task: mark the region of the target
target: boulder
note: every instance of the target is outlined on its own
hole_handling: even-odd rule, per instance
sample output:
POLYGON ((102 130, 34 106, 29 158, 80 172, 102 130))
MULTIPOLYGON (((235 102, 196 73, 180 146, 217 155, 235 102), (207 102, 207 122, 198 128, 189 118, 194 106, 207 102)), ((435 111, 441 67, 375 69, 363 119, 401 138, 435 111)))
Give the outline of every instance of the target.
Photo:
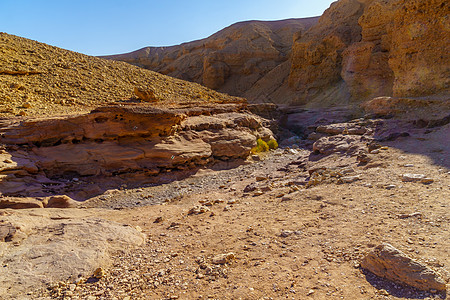
POLYGON ((428 291, 433 290, 442 291, 446 291, 446 285, 443 279, 434 271, 425 265, 412 259, 402 252, 388 244, 381 244, 373 249, 363 260, 360 266, 376 275, 401 284, 409 285, 418 289, 428 291))
POLYGON ((135 87, 134 89, 134 93, 139 99, 144 101, 147 102, 155 102, 159 100, 159 98, 155 95, 155 91, 153 89, 149 88, 145 88, 135 87))
POLYGON ((361 142, 361 138, 359 136, 349 135, 334 135, 336 136, 323 137, 316 141, 313 145, 313 151, 318 154, 329 155, 335 153, 339 153, 352 154, 360 150, 364 147, 364 143, 361 142))
POLYGON ((54 196, 48 197, 44 199, 43 204, 45 208, 74 208, 78 206, 78 202, 65 195, 57 195, 59 196, 54 196))
POLYGON ((43 208, 43 203, 35 198, 27 197, 6 197, 4 198, 0 198, 0 209, 10 208, 13 209, 20 209, 39 208, 43 208))

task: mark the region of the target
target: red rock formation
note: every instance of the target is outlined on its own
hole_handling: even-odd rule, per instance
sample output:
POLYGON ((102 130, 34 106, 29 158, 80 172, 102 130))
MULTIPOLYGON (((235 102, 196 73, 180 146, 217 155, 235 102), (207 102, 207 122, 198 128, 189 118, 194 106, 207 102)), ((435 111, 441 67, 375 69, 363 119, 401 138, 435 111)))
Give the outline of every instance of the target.
MULTIPOLYGON (((234 95, 243 95, 267 75, 289 59, 293 34, 300 35, 317 22, 318 17, 265 22, 261 21, 253 21, 237 23, 230 26, 205 39, 170 47, 149 47, 126 54, 107 56, 106 58, 125 61, 143 67, 174 77, 199 83, 211 88, 234 95)), ((278 68, 277 78, 286 78, 289 73, 288 69, 281 72, 278 68)), ((281 84, 273 85, 269 79, 269 83, 275 91, 281 84)))
POLYGON ((389 65, 393 71, 395 77, 393 90, 394 96, 419 96, 430 95, 447 91, 448 92, 450 80, 450 28, 449 24, 450 6, 447 0, 402 0, 393 17, 389 65))
POLYGON ((297 99, 309 102, 313 101, 322 102, 334 97, 341 103, 350 98, 345 94, 349 92, 353 101, 359 101, 381 96, 425 96, 448 91, 450 69, 448 63, 450 59, 449 52, 450 31, 445 20, 449 13, 448 3, 443 0, 410 1, 402 0, 342 0, 333 4, 320 19, 317 25, 313 26, 303 37, 294 43, 289 85, 298 91, 297 99))
POLYGON ((337 96, 344 97, 347 93, 346 89, 341 87, 342 52, 351 44, 360 40, 361 33, 361 29, 357 24, 358 19, 362 14, 364 6, 358 0, 342 0, 332 4, 330 8, 324 12, 318 23, 314 26, 303 36, 294 42, 292 54, 292 61, 289 79, 289 86, 297 92, 297 102, 306 102, 318 97, 321 99, 328 96, 335 97, 337 92, 337 96), (335 90, 334 92, 330 93, 331 90, 335 90))
POLYGON ((333 3, 315 24, 315 19, 291 20, 276 22, 250 22, 236 24, 204 40, 167 48, 147 48, 128 54, 110 57, 140 65, 173 76, 197 82, 218 90, 246 97, 252 102, 270 101, 278 103, 288 103, 326 106, 351 102, 358 102, 380 96, 413 97, 448 93, 450 77, 450 30, 448 24, 449 6, 446 0, 340 0, 333 3))
MULTIPOLYGON (((263 126, 263 119, 245 111, 245 104, 215 105, 196 108, 172 109, 158 109, 143 106, 119 107, 103 107, 83 115, 17 122, 12 122, 0 127, 0 143, 6 146, 0 153, 0 190, 3 195, 23 195, 46 196, 46 185, 64 187, 67 179, 89 177, 92 182, 102 178, 119 177, 123 175, 126 180, 137 177, 150 178, 166 171, 194 169, 217 160, 245 159, 258 138, 268 139, 272 138, 272 132, 263 126)), ((73 194, 75 198, 86 198, 91 195, 84 190, 82 194, 73 194)), ((90 188, 94 194, 101 190, 97 187, 90 188)), ((59 194, 65 194, 64 190, 58 189, 59 194)))

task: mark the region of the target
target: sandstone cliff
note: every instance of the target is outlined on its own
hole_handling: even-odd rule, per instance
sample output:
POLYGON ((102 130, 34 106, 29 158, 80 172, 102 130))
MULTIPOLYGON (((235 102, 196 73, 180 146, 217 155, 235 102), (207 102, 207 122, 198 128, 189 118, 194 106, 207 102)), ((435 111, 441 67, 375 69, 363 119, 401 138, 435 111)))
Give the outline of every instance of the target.
POLYGON ((205 39, 169 47, 147 47, 130 53, 105 57, 111 59, 124 61, 171 76, 199 83, 216 90, 238 96, 248 96, 253 100, 252 94, 267 96, 279 88, 287 78, 289 74, 289 60, 293 35, 299 36, 316 23, 318 18, 306 18, 277 21, 253 21, 236 23, 220 31, 205 39), (258 93, 260 89, 255 92, 248 92, 255 86, 263 85, 266 90, 262 93, 258 93), (266 76, 272 79, 267 80, 266 76))
POLYGON ((298 99, 304 102, 333 100, 330 98, 347 99, 350 94, 353 102, 380 96, 424 96, 448 92, 450 69, 448 63, 450 59, 449 50, 450 33, 447 23, 449 11, 448 3, 443 0, 408 1, 404 0, 387 1, 383 0, 342 0, 332 4, 319 20, 318 24, 314 26, 301 38, 294 42, 291 71, 289 79, 290 87, 296 90, 298 99))
POLYGON ((448 26, 449 4, 444 0, 340 0, 333 3, 318 20, 314 18, 271 22, 249 22, 235 24, 203 40, 165 48, 145 48, 132 53, 108 57, 112 59, 122 60, 172 76, 196 82, 230 94, 246 97, 252 102, 270 102, 326 106, 356 103, 379 96, 416 97, 448 93, 450 76, 450 30, 448 26))

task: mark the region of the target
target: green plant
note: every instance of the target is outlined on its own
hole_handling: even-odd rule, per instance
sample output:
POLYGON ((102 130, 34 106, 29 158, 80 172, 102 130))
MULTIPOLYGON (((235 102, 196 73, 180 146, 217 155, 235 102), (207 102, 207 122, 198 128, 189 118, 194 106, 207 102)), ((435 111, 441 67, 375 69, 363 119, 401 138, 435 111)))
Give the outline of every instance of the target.
POLYGON ((267 144, 269 148, 269 149, 274 150, 278 148, 278 144, 276 140, 274 139, 270 139, 267 143, 267 144))
POLYGON ((257 145, 253 148, 251 150, 252 153, 256 153, 265 152, 269 150, 269 148, 268 144, 261 139, 257 139, 257 145))

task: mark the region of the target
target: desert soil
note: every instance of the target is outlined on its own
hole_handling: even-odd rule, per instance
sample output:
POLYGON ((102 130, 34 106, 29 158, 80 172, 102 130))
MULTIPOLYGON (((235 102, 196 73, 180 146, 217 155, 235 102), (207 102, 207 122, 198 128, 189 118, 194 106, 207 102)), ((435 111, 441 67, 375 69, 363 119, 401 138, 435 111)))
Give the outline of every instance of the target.
POLYGON ((113 191, 85 202, 85 207, 103 207, 102 218, 134 226, 148 236, 145 246, 123 250, 113 255, 113 266, 104 268, 105 274, 102 278, 56 283, 46 289, 29 294, 32 298, 47 297, 61 299, 445 299, 448 295, 420 291, 381 279, 361 269, 359 264, 364 255, 375 246, 383 242, 390 244, 434 269, 448 282, 450 275, 448 268, 450 261, 449 208, 450 190, 449 149, 445 141, 450 128, 446 125, 431 132, 418 132, 412 137, 402 137, 394 141, 383 143, 383 147, 368 165, 358 165, 355 157, 335 154, 325 157, 315 155, 307 145, 276 150, 261 156, 261 161, 250 161, 236 168, 217 170, 206 169, 189 178, 163 185, 113 191), (336 168, 353 176, 359 176, 359 180, 351 183, 341 183, 332 177, 309 187, 304 185, 311 169, 319 167, 336 168), (422 174, 433 179, 433 183, 402 182, 402 174, 422 174))

